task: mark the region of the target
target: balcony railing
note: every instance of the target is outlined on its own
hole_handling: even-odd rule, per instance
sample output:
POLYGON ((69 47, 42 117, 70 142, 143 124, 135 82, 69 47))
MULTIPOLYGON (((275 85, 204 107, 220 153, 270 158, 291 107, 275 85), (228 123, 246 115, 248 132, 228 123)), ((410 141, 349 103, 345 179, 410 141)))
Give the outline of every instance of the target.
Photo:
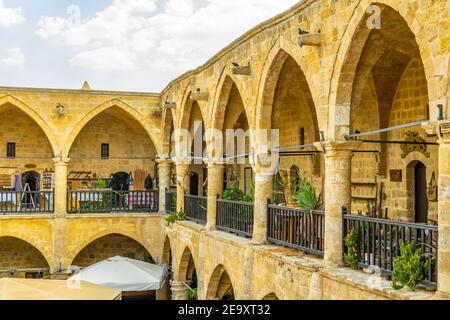
POLYGON ((189 195, 185 195, 184 199, 185 213, 185 219, 201 224, 206 224, 207 216, 207 197, 189 195))
POLYGON ((104 213, 155 213, 159 211, 158 192, 156 191, 126 191, 98 190, 80 190, 76 191, 68 191, 67 196, 67 212, 71 214, 104 213))
MULTIPOLYGON (((396 259, 400 254, 401 245, 412 242, 416 247, 421 249, 424 256, 428 261, 428 269, 425 281, 423 283, 433 287, 436 285, 436 279, 438 243, 438 227, 429 225, 386 220, 382 219, 372 218, 360 215, 344 215, 344 237, 354 229, 357 241, 357 253, 358 267, 362 268, 366 268, 370 266, 375 266, 379 267, 381 272, 391 275, 395 264, 396 259)), ((344 245, 344 254, 347 253, 347 249, 344 245)))
POLYGON ((166 211, 169 212, 176 212, 176 192, 174 192, 166 191, 165 196, 166 194, 166 211))
POLYGON ((22 192, 0 190, 0 214, 4 215, 13 214, 48 214, 54 212, 54 191, 20 191, 22 192))
POLYGON ((253 229, 254 203, 232 201, 220 199, 217 199, 217 210, 216 225, 217 229, 228 232, 248 237, 252 237, 253 229))
POLYGON ((305 252, 323 256, 324 252, 324 241, 325 215, 323 211, 307 211, 291 208, 273 205, 269 204, 268 209, 268 240, 276 244, 300 250, 305 252))

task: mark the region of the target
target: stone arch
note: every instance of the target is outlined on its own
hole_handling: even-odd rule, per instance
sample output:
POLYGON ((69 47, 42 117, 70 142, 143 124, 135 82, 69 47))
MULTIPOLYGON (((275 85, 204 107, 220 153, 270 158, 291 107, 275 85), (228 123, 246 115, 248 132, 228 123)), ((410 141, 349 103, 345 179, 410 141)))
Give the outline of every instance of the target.
POLYGON ((331 139, 342 140, 344 135, 349 133, 350 125, 350 115, 352 94, 347 94, 352 91, 358 65, 367 41, 372 31, 366 26, 365 22, 369 16, 367 10, 372 4, 377 4, 381 7, 383 15, 387 9, 394 10, 402 19, 410 30, 419 49, 420 55, 425 68, 425 75, 429 84, 434 74, 434 67, 433 58, 431 55, 428 61, 424 61, 425 53, 425 49, 429 55, 429 42, 422 30, 419 30, 421 24, 417 19, 417 15, 407 12, 408 2, 402 7, 401 1, 396 1, 380 0, 375 2, 371 0, 361 0, 355 9, 350 19, 340 43, 338 51, 334 61, 328 101, 329 109, 328 129, 329 127, 328 138, 331 139))
POLYGON ((273 293, 270 293, 264 296, 261 300, 280 300, 276 294, 272 292, 273 293))
POLYGON ((190 278, 194 270, 198 270, 197 268, 198 266, 197 261, 193 254, 191 249, 190 246, 186 246, 181 255, 179 258, 178 267, 176 272, 177 280, 182 281, 191 279, 190 278))
POLYGON ((43 131, 51 146, 53 154, 56 157, 60 151, 58 140, 55 135, 53 131, 45 120, 41 117, 39 113, 29 106, 20 100, 10 95, 7 95, 0 98, 0 108, 5 105, 9 104, 22 111, 32 119, 40 128, 43 131))
POLYGON ((172 130, 175 130, 175 122, 176 116, 174 115, 175 111, 170 109, 166 109, 163 114, 162 120, 161 137, 160 155, 168 158, 173 150, 171 150, 172 134, 172 130))
POLYGON ((158 137, 154 133, 151 124, 146 120, 144 116, 134 109, 134 108, 118 99, 113 99, 106 102, 97 107, 82 118, 74 128, 66 141, 63 154, 64 154, 64 157, 68 157, 73 144, 78 136, 82 130, 90 121, 103 112, 111 108, 115 107, 119 108, 124 111, 128 115, 142 126, 147 133, 152 143, 155 148, 155 150, 159 150, 158 137))
MULTIPOLYGON (((192 92, 192 86, 189 84, 185 89, 182 101, 182 107, 179 121, 177 127, 179 129, 189 129, 189 125, 191 114, 192 108, 195 101, 193 101, 189 98, 192 92)), ((208 127, 209 123, 207 115, 207 103, 203 102, 197 102, 199 106, 201 113, 202 119, 206 129, 208 127)))
POLYGON ((250 115, 248 108, 245 104, 243 97, 243 90, 241 87, 240 83, 233 74, 230 73, 227 68, 224 68, 220 78, 216 87, 216 92, 213 105, 213 110, 211 114, 212 117, 211 122, 211 128, 223 130, 223 127, 225 119, 226 109, 230 96, 233 85, 236 86, 238 92, 242 101, 243 106, 246 118, 251 120, 250 115))
MULTIPOLYGON (((39 244, 38 239, 34 239, 25 235, 20 236, 7 233, 0 233, 0 244, 2 240, 12 240, 17 241, 27 247, 28 249, 35 250, 37 254, 36 257, 38 260, 40 257, 41 262, 45 262, 50 269, 52 267, 53 259, 51 252, 51 248, 39 244)), ((32 268, 37 267, 36 265, 32 268)))
POLYGON ((102 230, 102 231, 95 233, 88 237, 84 238, 84 240, 74 246, 74 249, 69 251, 67 257, 67 262, 69 266, 72 265, 78 255, 90 244, 102 238, 112 235, 117 235, 125 237, 133 240, 138 243, 149 253, 152 258, 158 257, 157 253, 157 249, 150 246, 146 241, 135 234, 122 230, 102 230))
POLYGON ((218 265, 213 271, 208 284, 206 295, 206 300, 221 300, 225 294, 231 290, 234 291, 233 282, 225 267, 222 265, 218 265))
POLYGON ((272 106, 274 100, 275 92, 279 76, 284 63, 290 57, 295 61, 303 76, 308 90, 310 94, 313 104, 311 112, 315 115, 314 124, 319 129, 317 106, 318 106, 318 100, 316 90, 309 82, 307 76, 308 67, 304 62, 303 56, 301 51, 302 49, 296 44, 280 36, 274 44, 266 58, 262 72, 259 80, 258 93, 256 105, 256 113, 254 127, 257 129, 270 129, 272 106))
POLYGON ((171 242, 169 237, 168 234, 165 238, 162 250, 161 261, 161 263, 171 265, 173 257, 172 252, 171 242))

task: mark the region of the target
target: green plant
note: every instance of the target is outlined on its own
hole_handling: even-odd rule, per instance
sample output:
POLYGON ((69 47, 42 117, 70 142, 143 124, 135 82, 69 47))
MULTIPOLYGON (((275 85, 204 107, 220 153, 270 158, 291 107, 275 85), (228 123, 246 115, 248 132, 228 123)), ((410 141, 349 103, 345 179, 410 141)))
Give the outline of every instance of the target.
POLYGON ((358 261, 357 256, 357 238, 356 231, 352 228, 349 233, 345 236, 344 243, 347 249, 347 253, 344 254, 344 260, 347 266, 354 268, 358 267, 357 266, 358 261))
POLYGON ((374 211, 375 205, 375 201, 371 200, 370 200, 366 202, 366 210, 367 210, 366 212, 367 216, 372 216, 372 215, 374 211))
POLYGON ((197 288, 193 288, 188 291, 188 299, 191 300, 198 300, 198 290, 197 288))
POLYGON ((298 192, 292 196, 291 200, 297 204, 301 209, 310 211, 317 210, 320 206, 320 199, 317 195, 314 186, 305 179, 300 177, 298 187, 298 192))
POLYGON ((406 286, 412 290, 415 291, 418 283, 423 280, 426 274, 428 267, 428 261, 424 259, 421 249, 416 249, 413 243, 402 244, 400 251, 400 256, 396 258, 392 279, 392 287, 396 290, 400 290, 406 286))
POLYGON ((228 187, 224 192, 223 197, 225 200, 236 201, 242 201, 244 197, 244 193, 239 188, 235 187, 228 187))
POLYGON ((103 189, 108 187, 108 182, 102 179, 97 179, 95 182, 95 184, 96 188, 103 189))
POLYGON ((183 220, 185 216, 185 213, 181 211, 179 212, 173 212, 167 215, 165 219, 167 226, 169 226, 173 224, 178 221, 183 220))

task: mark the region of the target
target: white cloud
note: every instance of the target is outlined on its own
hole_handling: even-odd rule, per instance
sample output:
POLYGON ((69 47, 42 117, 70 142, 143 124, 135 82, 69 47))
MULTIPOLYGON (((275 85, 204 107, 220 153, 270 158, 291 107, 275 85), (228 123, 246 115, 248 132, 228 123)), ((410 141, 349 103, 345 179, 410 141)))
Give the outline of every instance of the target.
POLYGON ((22 23, 26 20, 22 13, 22 9, 20 8, 10 8, 6 7, 2 0, 0 0, 0 26, 5 27, 9 27, 13 25, 21 24, 22 23))
POLYGON ((26 60, 25 56, 20 48, 11 48, 6 50, 6 55, 1 58, 0 61, 0 66, 7 67, 23 67, 25 64, 26 60))
POLYGON ((61 42, 76 52, 69 62, 73 65, 95 70, 121 71, 125 70, 145 72, 154 78, 158 77, 160 87, 164 86, 167 82, 180 74, 201 64, 233 40, 257 24, 287 9, 299 0, 195 0, 166 0, 161 8, 157 11, 157 0, 113 0, 111 4, 90 19, 82 20, 76 24, 71 23, 70 17, 41 17, 36 33, 42 38, 61 42))

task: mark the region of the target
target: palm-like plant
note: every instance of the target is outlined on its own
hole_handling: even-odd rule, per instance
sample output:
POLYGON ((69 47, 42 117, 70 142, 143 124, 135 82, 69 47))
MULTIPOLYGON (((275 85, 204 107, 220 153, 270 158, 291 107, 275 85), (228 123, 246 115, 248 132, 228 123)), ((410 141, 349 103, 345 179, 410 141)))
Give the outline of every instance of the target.
POLYGON ((298 186, 298 192, 292 196, 292 201, 296 203, 301 209, 309 211, 317 210, 320 206, 320 199, 317 195, 314 186, 305 179, 304 178, 300 178, 298 186))

